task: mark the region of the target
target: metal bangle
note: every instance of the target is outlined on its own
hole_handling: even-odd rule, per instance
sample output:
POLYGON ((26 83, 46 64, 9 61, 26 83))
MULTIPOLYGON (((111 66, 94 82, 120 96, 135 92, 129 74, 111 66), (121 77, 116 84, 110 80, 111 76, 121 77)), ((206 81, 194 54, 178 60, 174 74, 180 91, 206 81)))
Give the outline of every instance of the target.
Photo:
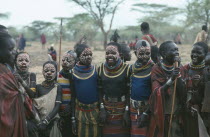
POLYGON ((46 119, 45 118, 43 123, 47 125, 49 124, 49 121, 46 119))
POLYGON ((173 83, 172 79, 170 78, 166 83, 166 85, 171 86, 173 83))
POLYGON ((143 112, 144 115, 149 115, 145 112, 143 112))
POLYGON ((105 108, 104 107, 103 103, 101 103, 100 106, 101 109, 105 108))
POLYGON ((125 111, 128 111, 129 109, 129 107, 127 105, 125 108, 125 111))

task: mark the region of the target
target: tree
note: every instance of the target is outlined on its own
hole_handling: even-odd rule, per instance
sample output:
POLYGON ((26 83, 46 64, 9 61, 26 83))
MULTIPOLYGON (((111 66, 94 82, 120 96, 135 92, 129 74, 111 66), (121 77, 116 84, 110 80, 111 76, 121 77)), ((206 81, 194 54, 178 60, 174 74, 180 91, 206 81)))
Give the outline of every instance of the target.
POLYGON ((206 24, 208 27, 208 25, 210 22, 210 1, 208 0, 188 0, 188 3, 186 7, 187 20, 186 21, 187 25, 191 25, 195 23, 198 24, 206 24))
POLYGON ((29 26, 25 26, 23 32, 24 30, 26 34, 27 32, 30 37, 31 35, 31 40, 35 40, 40 38, 38 37, 43 33, 44 33, 51 36, 51 34, 53 38, 54 36, 57 41, 57 37, 53 35, 55 34, 53 33, 57 33, 58 25, 58 24, 50 22, 40 21, 33 21, 29 26))
POLYGON ((5 19, 9 18, 9 14, 7 13, 0 13, 0 19, 5 19))
POLYGON ((149 18, 150 22, 153 22, 157 24, 165 24, 171 22, 171 20, 175 18, 175 16, 182 12, 183 11, 179 8, 174 7, 170 7, 166 5, 160 4, 154 4, 140 3, 136 3, 135 5, 134 3, 132 10, 137 11, 138 11, 144 14, 144 16, 143 18, 148 20, 149 18))
POLYGON ((92 45, 93 40, 96 35, 97 35, 97 31, 99 27, 96 25, 95 21, 89 14, 85 13, 81 14, 78 14, 71 18, 67 20, 66 27, 69 32, 73 35, 73 39, 77 41, 82 37, 80 36, 86 35, 88 40, 89 40, 90 44, 92 45))
POLYGON ((104 48, 107 43, 108 35, 112 27, 113 20, 117 9, 120 4, 126 0, 68 0, 75 3, 83 8, 92 16, 96 23, 99 27, 104 36, 104 48), (105 24, 104 20, 106 19, 104 18, 111 14, 111 17, 108 29, 106 31, 105 28, 105 24))
MULTIPOLYGON (((175 25, 174 21, 175 22, 177 23, 177 16, 178 15, 182 13, 183 13, 183 9, 175 7, 171 7, 166 5, 160 4, 154 4, 140 3, 136 3, 135 5, 134 3, 132 10, 143 13, 145 15, 139 19, 139 23, 144 22, 148 22, 150 25, 151 31, 160 41, 164 41, 170 39, 174 39, 175 35, 178 33, 183 33, 184 29, 183 24, 180 23, 182 21, 178 21, 179 25, 175 25), (160 32, 161 30, 161 34, 160 32)), ((140 26, 139 29, 140 31, 140 26)))

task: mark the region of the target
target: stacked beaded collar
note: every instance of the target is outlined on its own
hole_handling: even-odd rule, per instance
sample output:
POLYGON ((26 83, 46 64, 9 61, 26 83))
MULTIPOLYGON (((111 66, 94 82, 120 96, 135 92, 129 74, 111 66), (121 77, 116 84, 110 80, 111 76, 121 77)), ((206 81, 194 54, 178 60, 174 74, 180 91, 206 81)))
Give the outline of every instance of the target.
POLYGON ((194 65, 191 61, 189 64, 190 68, 194 70, 201 69, 203 69, 205 66, 205 60, 203 60, 200 64, 196 65, 194 65))
POLYGON ((160 62, 161 66, 165 71, 170 72, 174 70, 174 66, 173 65, 169 65, 171 66, 164 64, 162 61, 160 62))
POLYGON ((91 72, 94 68, 93 65, 85 66, 86 65, 81 65, 78 63, 77 63, 74 68, 75 70, 81 73, 87 73, 91 72))
POLYGON ((134 65, 132 65, 133 67, 132 68, 134 72, 135 72, 139 71, 144 70, 152 66, 153 65, 154 65, 153 61, 150 59, 147 64, 142 66, 139 62, 136 61, 134 65))
POLYGON ((106 70, 110 72, 114 72, 120 69, 123 64, 123 61, 120 59, 119 59, 116 65, 112 67, 108 66, 108 65, 105 61, 104 67, 105 65, 106 70))

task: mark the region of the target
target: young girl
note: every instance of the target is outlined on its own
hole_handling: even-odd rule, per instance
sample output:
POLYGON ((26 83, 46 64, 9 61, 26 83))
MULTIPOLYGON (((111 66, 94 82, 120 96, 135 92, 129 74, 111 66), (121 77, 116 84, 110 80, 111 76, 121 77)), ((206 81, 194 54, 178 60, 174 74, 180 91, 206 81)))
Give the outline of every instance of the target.
POLYGON ((92 65, 92 51, 90 47, 84 44, 77 44, 75 48, 75 52, 77 53, 78 61, 72 71, 73 72, 73 76, 72 83, 73 81, 72 100, 72 123, 73 131, 76 133, 78 130, 78 137, 100 137, 100 132, 98 124, 98 115, 99 111, 98 106, 98 75, 96 71, 96 69, 94 65, 92 65), (77 122, 77 127, 76 124, 76 120, 77 122))
MULTIPOLYGON (((40 137, 47 137, 51 136, 56 137, 60 137, 61 135, 57 127, 58 112, 59 110, 62 98, 61 87, 56 82, 57 70, 57 66, 55 62, 53 61, 48 61, 43 64, 43 75, 45 79, 41 84, 36 85, 36 92, 30 91, 30 90, 26 93, 30 94, 30 97, 33 98, 33 103, 37 110, 39 115, 40 120, 39 122, 35 121, 31 123, 31 127, 30 127, 33 132, 38 132, 39 136, 40 137)), ((24 82, 22 82, 23 86, 27 88, 27 84, 24 82)))
POLYGON ((151 70, 154 64, 152 60, 151 59, 151 49, 150 45, 147 41, 143 40, 140 40, 136 43, 135 48, 135 54, 137 58, 136 62, 130 67, 131 75, 130 79, 131 83, 131 87, 130 106, 130 115, 132 123, 131 126, 131 137, 146 137, 147 129, 147 127, 141 128, 139 128, 139 123, 140 125, 139 119, 141 115, 145 115, 145 110, 146 110, 148 106, 148 102, 151 92, 151 70))

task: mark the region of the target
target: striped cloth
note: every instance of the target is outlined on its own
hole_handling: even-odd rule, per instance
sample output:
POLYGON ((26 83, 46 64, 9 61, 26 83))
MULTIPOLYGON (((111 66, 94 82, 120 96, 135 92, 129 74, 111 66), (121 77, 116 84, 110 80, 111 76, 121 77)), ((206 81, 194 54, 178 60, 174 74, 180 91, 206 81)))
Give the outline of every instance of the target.
POLYGON ((138 123, 137 121, 140 117, 143 111, 140 111, 138 115, 138 111, 134 108, 133 107, 131 103, 130 107, 130 111, 131 125, 131 137, 146 137, 147 129, 147 127, 142 128, 138 128, 138 123))
POLYGON ((70 83, 69 79, 64 78, 61 74, 61 73, 58 74, 58 78, 57 82, 60 84, 62 91, 62 101, 60 109, 61 111, 65 109, 66 105, 68 105, 70 103, 71 99, 70 83))
POLYGON ((100 128, 98 124, 98 117, 99 111, 98 106, 98 102, 96 102, 92 104, 84 104, 80 102, 77 99, 76 104, 76 117, 78 121, 78 137, 100 137, 100 128))
POLYGON ((124 110, 125 110, 125 102, 119 102, 113 103, 105 101, 104 100, 105 107, 109 114, 107 119, 107 123, 103 126, 103 137, 130 137, 130 129, 126 127, 123 127, 122 123, 124 110))

